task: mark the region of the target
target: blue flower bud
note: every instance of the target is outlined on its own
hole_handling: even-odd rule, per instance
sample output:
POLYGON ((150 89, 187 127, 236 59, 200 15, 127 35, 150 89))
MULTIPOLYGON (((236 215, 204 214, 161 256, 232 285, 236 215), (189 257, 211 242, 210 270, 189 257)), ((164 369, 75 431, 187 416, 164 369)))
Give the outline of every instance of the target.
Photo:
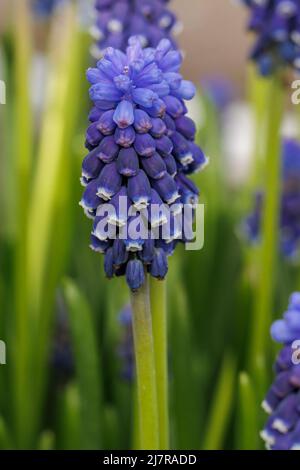
POLYGON ((98 177, 104 165, 98 157, 99 152, 97 147, 96 149, 92 150, 85 158, 83 161, 82 166, 82 176, 88 179, 94 179, 98 177))
POLYGON ((128 214, 130 201, 128 195, 126 186, 122 186, 120 190, 114 195, 110 201, 110 204, 114 207, 115 213, 109 215, 108 219, 108 223, 121 227, 125 225, 128 219, 128 214))
POLYGON ((145 172, 149 178, 158 179, 162 178, 166 173, 166 165, 162 157, 156 152, 153 155, 147 158, 142 158, 141 161, 142 166, 145 172))
POLYGON ((134 114, 134 127, 137 133, 147 133, 152 127, 152 120, 148 114, 144 111, 140 109, 135 109, 134 114))
POLYGON ((196 127, 194 121, 190 118, 186 116, 182 116, 177 119, 176 120, 176 128, 185 138, 189 140, 193 140, 195 139, 196 131, 196 127))
POLYGON ((88 117, 89 121, 93 123, 94 122, 99 121, 99 120, 103 113, 103 111, 102 111, 96 107, 93 107, 90 112, 88 117))
POLYGON ((170 96, 167 96, 163 99, 166 105, 166 109, 168 114, 174 119, 178 118, 184 114, 185 110, 183 103, 179 99, 174 96, 168 95, 170 96))
POLYGON ((128 261, 126 269, 126 279, 128 284, 132 291, 137 291, 144 283, 145 279, 144 268, 143 264, 140 260, 136 259, 132 259, 128 261))
POLYGON ((155 250, 154 256, 150 266, 150 274, 154 277, 161 280, 164 279, 168 271, 168 266, 167 257, 164 250, 161 248, 159 248, 155 250))
POLYGON ((114 276, 113 249, 112 247, 111 247, 106 250, 104 261, 104 268, 106 275, 108 278, 112 278, 114 276))
POLYGON ((153 261, 155 250, 155 245, 154 240, 150 239, 145 240, 143 244, 142 250, 139 252, 138 256, 141 261, 146 265, 151 264, 152 260, 153 261))
POLYGON ((127 177, 135 176, 138 172, 139 168, 139 161, 138 156, 134 149, 133 148, 130 148, 126 149, 121 149, 118 156, 117 161, 117 167, 120 174, 127 177))
POLYGON ((153 185, 152 183, 153 188, 157 191, 160 196, 167 204, 171 204, 176 201, 179 197, 179 194, 177 186, 173 178, 168 174, 167 174, 161 178, 157 180, 153 180, 153 185))
POLYGON ((101 198, 97 195, 98 182, 98 178, 88 183, 83 194, 80 204, 84 209, 97 209, 97 208, 102 202, 101 198))
POLYGON ((113 136, 106 136, 108 137, 104 137, 100 144, 97 148, 98 153, 98 157, 105 163, 110 163, 114 160, 115 160, 117 156, 119 151, 119 147, 116 143, 113 136))
POLYGON ((193 154, 189 145, 188 141, 178 132, 174 132, 171 137, 171 141, 172 141, 174 147, 173 150, 173 154, 183 166, 186 166, 193 162, 193 154))
POLYGON ((115 111, 114 110, 110 110, 103 113, 98 121, 98 125, 97 126, 103 135, 110 135, 115 131, 116 125, 114 121, 114 115, 115 111))
POLYGON ((86 139, 87 143, 93 146, 95 146, 99 145, 99 144, 103 138, 103 136, 99 130, 98 127, 98 123, 96 122, 94 123, 92 123, 88 128, 86 134, 86 139))
POLYGON ((120 190, 122 183, 122 179, 117 169, 115 161, 104 166, 99 177, 97 181, 97 195, 105 200, 109 200, 120 190))
POLYGON ((122 100, 118 105, 113 115, 113 119, 120 129, 124 129, 130 126, 134 123, 134 111, 132 103, 126 100, 122 100))
POLYGON ((176 125, 174 119, 169 116, 169 114, 166 114, 163 119, 167 127, 167 136, 170 137, 171 137, 176 130, 176 125))
POLYGON ((156 99, 152 105, 151 107, 147 108, 147 113, 153 118, 163 118, 165 114, 166 110, 166 105, 163 100, 159 99, 156 99))
POLYGON ((203 151, 195 144, 192 142, 189 143, 191 153, 192 153, 193 158, 193 162, 192 162, 184 168, 184 173, 188 174, 192 174, 197 173, 201 171, 208 165, 209 161, 209 160, 205 155, 203 151))
POLYGON ((104 82, 103 80, 101 83, 97 83, 93 85, 90 89, 90 96, 91 100, 96 101, 106 100, 109 95, 110 101, 115 103, 119 101, 122 95, 120 90, 118 90, 114 84, 108 81, 104 82))
POLYGON ((133 127, 131 126, 124 129, 117 128, 115 134, 115 140, 117 144, 125 148, 128 148, 134 143, 136 135, 133 127))
POLYGON ((182 80, 182 81, 179 87, 174 91, 173 90, 174 95, 181 99, 186 100, 190 100, 194 97, 196 93, 196 89, 194 84, 190 81, 182 80))
POLYGON ((137 153, 141 156, 146 157, 150 157, 155 152, 156 148, 155 140, 148 134, 137 134, 135 140, 134 147, 137 153))
POLYGON ((164 136, 166 132, 166 125, 162 119, 158 118, 153 118, 152 121, 152 127, 150 131, 150 134, 154 137, 158 139, 164 136))
POLYGON ((162 137, 158 139, 156 139, 156 149, 161 155, 165 157, 171 154, 173 149, 173 144, 170 138, 165 135, 165 136, 162 137))
POLYGON ((149 180, 147 176, 143 170, 139 170, 138 175, 129 178, 128 183, 128 195, 131 200, 137 209, 145 208, 149 203, 151 199, 151 188, 149 180))
POLYGON ((145 108, 151 108, 158 97, 156 93, 149 89, 143 88, 137 88, 132 91, 132 98, 135 103, 136 104, 144 107, 145 108))
POLYGON ((92 235, 91 236, 91 240, 90 247, 93 251, 101 253, 105 253, 106 251, 109 247, 109 241, 106 240, 106 241, 99 240, 96 236, 92 235))
POLYGON ((166 206, 157 192, 152 187, 151 192, 151 204, 148 208, 148 216, 151 227, 158 227, 166 223, 167 223, 168 219, 166 214, 169 214, 169 210, 168 206, 166 206))
POLYGON ((113 261, 115 266, 120 266, 126 263, 128 259, 128 254, 124 241, 117 238, 118 239, 114 240, 113 247, 113 261))

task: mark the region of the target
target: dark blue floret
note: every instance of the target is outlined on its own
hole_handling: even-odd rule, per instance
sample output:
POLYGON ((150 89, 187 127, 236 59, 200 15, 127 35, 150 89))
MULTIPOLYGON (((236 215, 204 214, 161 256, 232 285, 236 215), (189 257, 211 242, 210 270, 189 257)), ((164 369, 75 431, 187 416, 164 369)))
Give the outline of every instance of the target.
POLYGON ((143 264, 140 260, 136 259, 132 259, 127 263, 126 272, 126 279, 128 284, 132 291, 136 291, 144 284, 145 278, 144 268, 143 264))
POLYGON ((167 257, 165 251, 161 248, 159 248, 155 250, 154 257, 151 266, 150 272, 153 277, 160 279, 164 279, 168 271, 168 266, 167 257))
POLYGON ((262 405, 265 410, 270 416, 261 435, 265 441, 268 448, 275 450, 300 450, 300 344, 300 293, 294 293, 290 298, 288 309, 285 313, 283 320, 276 321, 272 326, 271 333, 274 340, 284 345, 277 358, 274 368, 276 375, 275 379, 266 396, 262 405))

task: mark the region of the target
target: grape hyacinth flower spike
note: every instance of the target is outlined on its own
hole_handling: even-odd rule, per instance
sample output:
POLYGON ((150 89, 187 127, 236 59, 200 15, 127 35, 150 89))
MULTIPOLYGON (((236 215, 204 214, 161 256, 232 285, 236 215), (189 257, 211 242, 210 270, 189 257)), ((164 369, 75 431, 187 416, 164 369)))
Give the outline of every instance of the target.
POLYGON ((162 39, 155 48, 143 48, 140 36, 131 37, 125 52, 111 47, 107 48, 97 66, 88 70, 88 79, 91 84, 90 94, 93 104, 89 117, 90 123, 86 135, 86 146, 89 152, 83 162, 81 182, 86 187, 81 202, 86 215, 93 220, 91 249, 104 254, 104 266, 107 277, 125 276, 131 292, 131 299, 141 445, 145 449, 169 448, 167 389, 167 357, 165 293, 164 283, 154 283, 164 279, 168 270, 168 257, 172 254, 178 242, 185 242, 189 239, 182 227, 182 208, 189 208, 188 222, 192 223, 199 192, 188 175, 200 170, 207 164, 207 159, 195 142, 196 127, 193 121, 187 116, 185 101, 193 98, 196 89, 192 83, 183 79, 180 73, 182 58, 180 52, 172 48, 172 43, 167 39, 162 39), (154 341, 159 330, 159 348, 154 352, 154 341), (148 280, 149 274, 153 280, 151 284, 151 297, 148 280), (161 381, 156 381, 156 372, 161 381), (160 298, 158 303, 152 300, 160 298))
POLYGON ((101 57, 104 50, 108 47, 113 47, 125 51, 130 37, 138 35, 144 46, 151 47, 156 47, 161 40, 167 38, 171 41, 173 46, 176 46, 173 36, 179 29, 179 23, 174 14, 167 7, 168 0, 96 0, 96 5, 97 15, 96 24, 92 29, 92 33, 95 38, 96 42, 92 49, 93 55, 97 58, 101 57))
POLYGON ((270 416, 261 435, 266 444, 267 448, 274 450, 300 450, 300 293, 294 293, 290 298, 288 309, 285 313, 283 319, 277 321, 272 325, 271 334, 275 341, 284 345, 279 353, 274 366, 276 377, 265 398, 262 405, 264 409, 270 416))
POLYGON ((179 72, 182 60, 181 53, 173 49, 169 40, 162 40, 156 49, 150 48, 143 49, 139 38, 135 37, 130 39, 126 53, 109 47, 95 68, 88 69, 87 77, 91 84, 90 96, 94 104, 89 117, 91 123, 86 133, 86 145, 89 151, 82 165, 82 184, 86 186, 81 202, 85 212, 93 221, 91 249, 105 254, 105 271, 108 277, 126 275, 128 285, 134 292, 141 287, 145 279, 145 270, 158 279, 164 279, 168 269, 167 256, 173 253, 177 243, 184 240, 184 236, 177 231, 175 219, 178 209, 183 204, 193 207, 198 201, 198 190, 187 175, 203 168, 208 161, 194 141, 196 132, 194 122, 186 116, 187 110, 183 100, 189 100, 194 96, 195 88, 191 82, 183 80, 179 72), (139 226, 140 236, 131 237, 129 224, 139 226), (108 202, 115 211, 104 219, 103 214, 108 202), (162 237, 162 227, 168 221, 170 226, 169 233, 162 237), (151 210, 154 205, 163 207, 163 214, 151 210), (123 228, 128 226, 128 232, 123 228))
POLYGON ((257 63, 260 73, 265 76, 271 75, 279 66, 291 66, 295 71, 300 71, 300 5, 298 0, 240 0, 249 8, 250 12, 249 30, 254 32, 257 36, 255 44, 251 52, 251 58, 257 63))

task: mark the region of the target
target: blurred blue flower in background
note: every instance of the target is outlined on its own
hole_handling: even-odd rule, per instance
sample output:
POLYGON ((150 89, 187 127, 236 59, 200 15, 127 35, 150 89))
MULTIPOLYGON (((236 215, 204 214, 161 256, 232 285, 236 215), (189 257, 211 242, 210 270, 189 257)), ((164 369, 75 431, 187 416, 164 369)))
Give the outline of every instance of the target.
POLYGON ((137 290, 144 282, 144 265, 152 276, 162 280, 166 275, 168 268, 167 256, 172 254, 178 241, 183 241, 182 232, 177 233, 175 219, 178 206, 184 204, 194 207, 198 199, 198 189, 186 175, 201 170, 208 161, 200 149, 194 142, 196 130, 194 122, 186 116, 187 111, 184 101, 192 99, 196 90, 192 83, 183 79, 179 72, 183 60, 180 52, 173 49, 170 40, 163 39, 156 49, 149 48, 143 49, 139 37, 132 37, 125 53, 109 47, 95 68, 88 69, 87 77, 91 84, 90 95, 94 105, 89 117, 91 123, 86 133, 86 146, 90 152, 83 161, 82 172, 82 184, 86 186, 81 203, 87 216, 94 219, 91 246, 94 250, 105 254, 105 272, 109 278, 126 274, 127 281, 132 290, 137 290), (120 235, 122 228, 140 216, 139 211, 147 211, 150 204, 159 206, 163 205, 168 214, 168 218, 160 213, 155 216, 149 210, 149 223, 140 223, 141 236, 134 240, 127 234, 124 240, 120 235), (102 206, 107 200, 115 207, 116 215, 108 220, 107 230, 103 230, 102 206), (171 230, 168 239, 153 235, 152 230, 159 230, 169 219, 171 230), (127 218, 127 208, 121 209, 121 202, 124 198, 139 212, 127 218))
MULTIPOLYGON (((296 140, 290 139, 284 139, 282 147, 282 182, 281 197, 280 220, 280 244, 283 255, 293 261, 297 260, 299 253, 300 231, 300 144, 296 140)), ((264 192, 257 192, 255 200, 255 205, 253 211, 244 224, 244 230, 248 239, 256 243, 260 239, 262 216, 262 209, 264 201, 264 192)))
POLYGON ((45 18, 53 14, 56 8, 66 1, 67 0, 33 0, 33 10, 36 15, 40 17, 44 17, 45 18))
POLYGON ((156 47, 161 39, 168 38, 172 41, 172 45, 176 46, 172 36, 179 28, 179 24, 174 14, 167 7, 168 0, 96 0, 97 18, 96 26, 92 30, 94 36, 97 42, 96 47, 93 47, 93 53, 97 58, 101 57, 103 50, 107 47, 114 47, 124 51, 127 46, 128 40, 131 36, 138 35, 141 39, 144 46, 156 47))
POLYGON ((121 360, 121 375, 124 380, 131 381, 133 380, 135 372, 135 365, 133 337, 132 314, 131 305, 126 305, 122 310, 119 315, 119 321, 122 327, 122 334, 118 349, 118 355, 121 360))
POLYGON ((235 96, 235 91, 233 83, 228 79, 224 77, 220 76, 209 76, 202 79, 201 82, 202 89, 218 110, 223 111, 233 100, 235 96))
POLYGON ((290 65, 298 71, 300 70, 300 5, 298 0, 241 0, 250 10, 250 14, 249 29, 257 34, 257 39, 251 53, 252 60, 255 60, 262 75, 269 75, 281 65, 290 65))
POLYGON ((70 379, 74 376, 75 368, 74 352, 73 351, 71 337, 69 321, 64 305, 59 305, 59 310, 55 324, 54 336, 51 353, 51 365, 53 369, 56 384, 61 385, 68 383, 70 379))
POLYGON ((265 410, 270 416, 261 435, 266 443, 267 447, 273 450, 300 450, 300 339, 300 293, 294 293, 290 298, 288 309, 285 313, 283 320, 278 320, 272 325, 271 334, 274 340, 284 345, 277 358, 275 365, 275 369, 276 377, 264 400, 262 405, 265 410), (298 342, 295 347, 294 341, 298 342))

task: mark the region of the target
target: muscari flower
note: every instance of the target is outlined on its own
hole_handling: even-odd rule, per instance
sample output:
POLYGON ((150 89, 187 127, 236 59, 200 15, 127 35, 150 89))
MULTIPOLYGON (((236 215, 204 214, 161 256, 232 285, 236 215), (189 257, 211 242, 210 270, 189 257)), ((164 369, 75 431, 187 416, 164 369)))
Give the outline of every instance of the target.
POLYGON ((283 319, 275 322, 271 329, 271 335, 276 342, 283 343, 283 347, 276 360, 274 369, 276 376, 274 381, 268 392, 262 405, 264 409, 270 416, 261 435, 269 449, 276 450, 300 450, 300 373, 299 350, 299 343, 297 349, 294 342, 300 340, 300 293, 294 293, 290 298, 288 309, 285 313, 283 319))
POLYGON ((96 0, 96 5, 97 15, 96 26, 92 28, 92 33, 96 40, 96 44, 92 49, 93 55, 97 58, 101 57, 103 51, 107 47, 113 47, 125 51, 127 46, 130 36, 139 36, 144 46, 151 47, 156 47, 162 39, 167 38, 171 40, 174 47, 175 43, 172 38, 173 34, 177 32, 179 28, 179 24, 174 14, 167 7, 168 0, 96 0))
POLYGON ((288 65, 299 71, 300 69, 300 7, 299 0, 241 0, 250 10, 250 14, 249 29, 257 34, 257 39, 251 53, 251 57, 257 64, 262 75, 269 75, 280 66, 284 66, 288 65))
MULTIPOLYGON (((294 262, 299 257, 300 237, 300 143, 292 139, 284 139, 282 147, 282 185, 280 201, 280 242, 281 250, 284 256, 294 262)), ((257 192, 255 199, 255 205, 254 210, 251 215, 247 218, 244 224, 244 230, 248 239, 253 242, 258 242, 260 238, 264 198, 264 192, 257 192)))
POLYGON ((82 184, 86 187, 81 202, 86 214, 94 220, 91 243, 91 249, 105 254, 104 268, 108 278, 125 274, 131 290, 137 290, 144 283, 144 267, 154 278, 163 279, 168 271, 167 255, 172 254, 178 241, 186 241, 178 231, 175 222, 179 207, 185 204, 193 207, 198 201, 198 189, 187 175, 203 168, 208 161, 194 141, 196 129, 193 121, 186 115, 187 111, 184 101, 194 97, 195 89, 191 82, 183 80, 179 72, 182 60, 181 53, 173 49, 169 40, 163 39, 156 48, 143 49, 140 40, 133 36, 125 53, 109 47, 95 68, 89 69, 87 75, 91 85, 90 96, 94 104, 89 116, 91 122, 86 135, 86 146, 89 152, 82 164, 82 184), (124 228, 130 223, 140 225, 141 235, 134 238, 128 233, 124 235, 124 228), (108 200, 115 213, 106 216, 103 228, 103 206, 108 200), (163 205, 164 211, 155 214, 150 210, 153 205, 163 205), (170 228, 168 236, 162 236, 161 232, 167 221, 170 228), (142 221, 140 215, 148 215, 147 223, 142 221))

